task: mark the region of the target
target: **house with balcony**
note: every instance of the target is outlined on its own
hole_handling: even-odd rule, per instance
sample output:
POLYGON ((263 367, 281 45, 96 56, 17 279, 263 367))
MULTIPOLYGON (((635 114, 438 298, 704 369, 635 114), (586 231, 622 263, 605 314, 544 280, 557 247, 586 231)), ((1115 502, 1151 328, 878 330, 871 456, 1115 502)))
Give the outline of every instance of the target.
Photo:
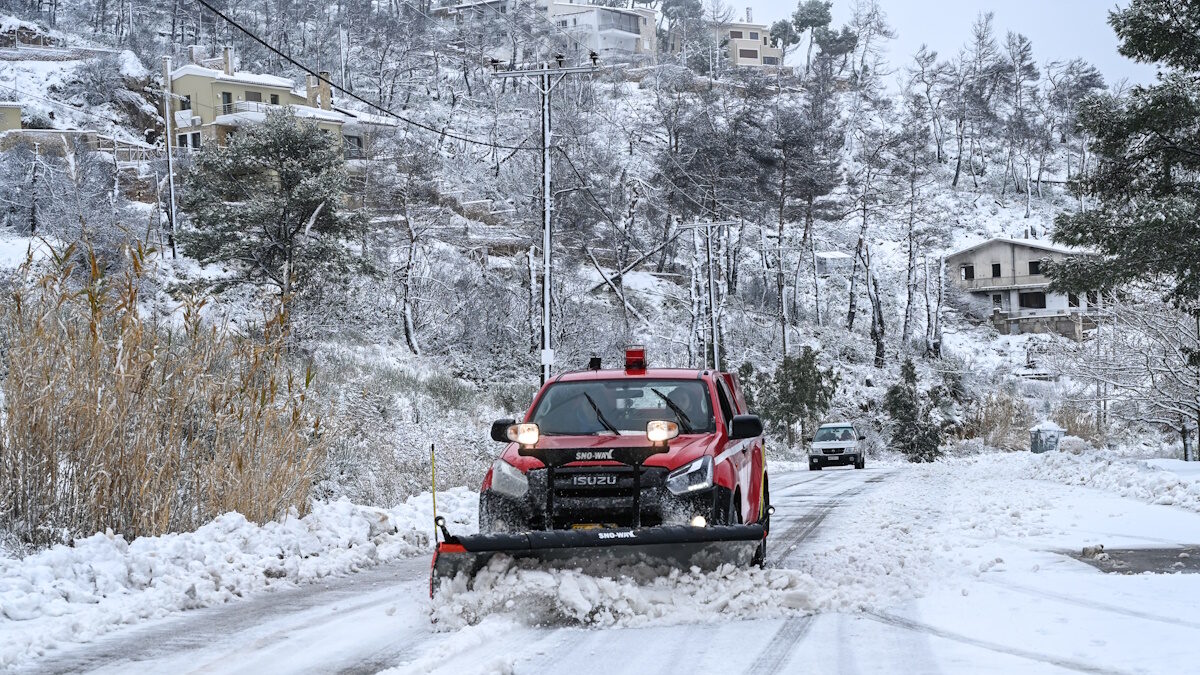
POLYGON ((578 40, 590 50, 603 57, 643 55, 653 58, 656 52, 656 11, 648 8, 619 8, 567 1, 550 3, 548 9, 549 16, 556 26, 578 40))
POLYGON ((1081 341, 1085 331, 1095 328, 1095 314, 1100 307, 1101 299, 1098 293, 1064 294, 1049 290, 1050 279, 1045 275, 1046 264, 1073 256, 1090 255, 1089 251, 1055 244, 1045 240, 1025 238, 993 238, 949 255, 946 260, 946 268, 952 284, 983 301, 991 308, 990 321, 999 332, 1006 334, 1054 332, 1081 341))
POLYGON ((772 46, 770 38, 770 27, 764 24, 753 23, 749 8, 747 8, 746 20, 742 22, 734 22, 722 24, 716 27, 718 41, 725 45, 728 61, 731 65, 747 67, 770 67, 777 68, 782 66, 782 49, 772 46))
MULTIPOLYGON (((471 16, 495 19, 507 24, 511 19, 502 18, 524 11, 539 12, 540 17, 530 17, 538 31, 552 27, 578 41, 580 45, 604 58, 640 56, 652 60, 656 54, 656 37, 657 11, 646 7, 624 8, 592 4, 583 0, 535 0, 532 5, 514 0, 452 0, 432 10, 433 16, 461 22, 471 16)), ((505 46, 491 53, 491 57, 503 62, 514 58, 511 46, 505 46)), ((516 54, 516 60, 522 60, 522 54, 516 54)))
MULTIPOLYGON (((223 146, 229 135, 247 126, 261 123, 269 110, 289 106, 298 118, 310 120, 343 144, 348 159, 362 158, 369 148, 371 137, 394 127, 395 121, 334 106, 332 89, 326 80, 309 76, 303 87, 297 87, 291 79, 235 70, 233 48, 225 47, 220 57, 210 59, 200 58, 195 47, 191 52, 191 62, 171 70, 168 59, 164 59, 164 75, 172 110, 172 133, 169 144, 175 152, 193 151, 211 143, 223 146)), ((328 73, 321 73, 322 77, 328 79, 328 73)))

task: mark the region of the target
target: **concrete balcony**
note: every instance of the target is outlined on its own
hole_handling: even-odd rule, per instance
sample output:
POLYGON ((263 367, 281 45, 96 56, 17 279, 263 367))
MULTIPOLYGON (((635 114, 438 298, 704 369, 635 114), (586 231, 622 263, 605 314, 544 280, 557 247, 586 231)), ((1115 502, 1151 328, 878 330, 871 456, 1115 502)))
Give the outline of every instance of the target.
POLYGON ((1049 279, 1044 275, 1005 275, 998 277, 978 277, 968 280, 957 279, 953 283, 966 290, 977 291, 1043 287, 1049 285, 1049 279))

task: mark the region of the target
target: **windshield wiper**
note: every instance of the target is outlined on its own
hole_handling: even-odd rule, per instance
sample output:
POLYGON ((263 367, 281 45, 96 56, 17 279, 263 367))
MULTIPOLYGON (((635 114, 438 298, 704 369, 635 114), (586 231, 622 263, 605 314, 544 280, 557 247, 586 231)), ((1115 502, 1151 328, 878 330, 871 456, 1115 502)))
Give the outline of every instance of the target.
POLYGON ((676 403, 657 389, 652 387, 651 391, 661 398, 677 417, 678 420, 683 428, 684 433, 693 433, 693 429, 691 425, 690 419, 676 403))
POLYGON ((621 435, 618 429, 605 418, 599 407, 592 397, 586 392, 582 395, 584 395, 594 411, 599 422, 610 432, 617 435, 621 435))

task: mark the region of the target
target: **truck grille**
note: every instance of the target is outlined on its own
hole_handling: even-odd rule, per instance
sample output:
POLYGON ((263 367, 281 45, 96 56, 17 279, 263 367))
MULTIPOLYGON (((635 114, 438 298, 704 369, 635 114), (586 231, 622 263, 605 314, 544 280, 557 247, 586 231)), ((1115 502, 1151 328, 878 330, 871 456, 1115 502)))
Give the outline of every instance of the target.
MULTIPOLYGON (((554 491, 555 528, 567 528, 577 524, 606 524, 624 526, 632 524, 634 468, 629 466, 595 466, 591 467, 562 467, 555 470, 554 491)), ((641 483, 641 522, 644 527, 662 523, 662 500, 665 495, 665 482, 668 471, 660 467, 642 468, 641 483)), ((547 473, 542 469, 529 471, 531 489, 535 495, 534 509, 543 509, 547 473)))
POLYGON ((839 448, 828 448, 823 450, 823 454, 828 455, 842 454, 843 449, 839 448))

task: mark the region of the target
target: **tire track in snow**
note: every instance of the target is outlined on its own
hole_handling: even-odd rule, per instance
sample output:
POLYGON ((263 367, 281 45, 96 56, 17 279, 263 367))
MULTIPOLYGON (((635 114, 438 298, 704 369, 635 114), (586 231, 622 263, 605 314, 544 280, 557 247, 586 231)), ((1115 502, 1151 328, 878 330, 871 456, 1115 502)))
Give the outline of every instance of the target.
POLYGON ((812 615, 787 618, 763 648, 759 655, 745 672, 756 675, 773 675, 780 672, 793 651, 810 629, 814 619, 812 615))
MULTIPOLYGON (((209 672, 227 663, 237 663, 241 659, 257 653, 282 641, 290 639, 299 631, 309 631, 324 625, 345 620, 348 615, 397 601, 394 595, 355 603, 347 606, 331 604, 329 613, 322 616, 298 616, 276 630, 256 638, 252 641, 236 645, 233 649, 206 657, 205 661, 188 672, 209 672)), ((398 636, 398 640, 401 644, 408 638, 416 637, 421 631, 412 632, 398 636)))
POLYGON ((1200 622, 1195 622, 1184 619, 1177 619, 1126 608, 1116 605, 1083 599, 1051 591, 1039 589, 1014 583, 988 579, 984 582, 1006 589, 1019 592, 1036 597, 1052 599, 1065 603, 1087 608, 1123 615, 1131 617, 1159 622, 1186 628, 1200 629, 1200 622))
POLYGON ((406 558, 389 562, 351 574, 310 580, 290 588, 282 587, 223 604, 171 613, 165 617, 106 634, 87 644, 66 643, 43 658, 26 664, 20 671, 56 675, 106 669, 143 670, 153 669, 155 661, 194 651, 197 660, 208 660, 222 649, 235 652, 244 649, 251 640, 257 643, 281 631, 250 637, 265 625, 282 620, 298 631, 335 622, 348 610, 362 611, 373 606, 400 601, 395 595, 380 599, 380 594, 427 574, 428 564, 418 558, 406 558), (340 612, 320 613, 321 608, 341 606, 340 612))
POLYGON ((827 501, 820 503, 805 513, 797 517, 796 522, 790 526, 780 535, 780 539, 776 546, 783 552, 783 556, 777 562, 787 557, 791 547, 799 543, 810 536, 822 523, 834 509, 841 505, 847 500, 867 490, 872 484, 880 482, 886 478, 887 474, 881 474, 872 477, 861 483, 856 483, 851 487, 829 496, 827 501))
POLYGON ((938 628, 931 625, 889 614, 868 611, 864 614, 886 624, 1000 653, 1006 654, 1079 672, 1100 675, 1132 675, 1127 671, 1117 670, 1066 658, 1059 657, 977 638, 938 628))

